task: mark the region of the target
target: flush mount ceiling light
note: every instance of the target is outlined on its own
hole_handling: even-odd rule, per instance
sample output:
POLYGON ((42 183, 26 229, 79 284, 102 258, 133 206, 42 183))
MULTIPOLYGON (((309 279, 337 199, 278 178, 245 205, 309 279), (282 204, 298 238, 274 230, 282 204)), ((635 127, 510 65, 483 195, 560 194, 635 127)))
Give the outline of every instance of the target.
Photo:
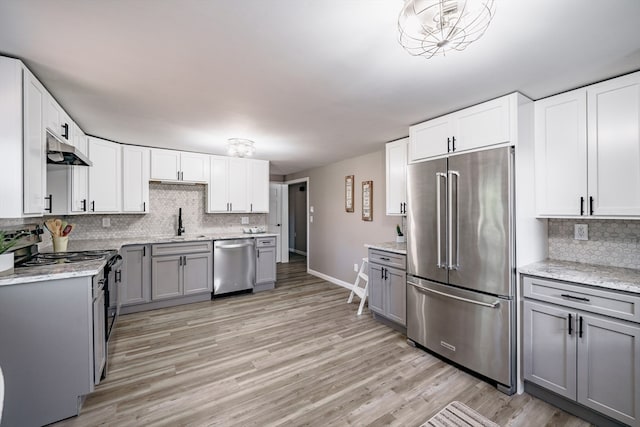
POLYGON ((242 157, 252 156, 255 150, 254 145, 254 141, 246 139, 236 138, 231 138, 227 140, 228 145, 227 149, 229 156, 242 157))
POLYGON ((412 55, 417 56, 421 55, 428 59, 436 55, 442 55, 451 50, 463 50, 471 43, 477 40, 483 35, 490 23, 495 13, 495 0, 406 0, 398 18, 399 38, 400 44, 412 55))

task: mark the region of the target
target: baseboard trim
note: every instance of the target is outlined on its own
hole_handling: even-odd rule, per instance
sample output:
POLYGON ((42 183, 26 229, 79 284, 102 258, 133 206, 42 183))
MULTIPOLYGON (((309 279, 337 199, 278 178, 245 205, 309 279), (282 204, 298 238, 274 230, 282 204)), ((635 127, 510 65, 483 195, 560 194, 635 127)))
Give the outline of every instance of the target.
POLYGON ((297 255, 307 256, 307 253, 304 251, 299 250, 290 248, 289 251, 290 253, 294 253, 299 254, 297 255))
POLYGON ((310 274, 337 285, 345 288, 351 291, 353 287, 353 284, 349 283, 333 277, 314 270, 308 268, 307 271, 310 274))

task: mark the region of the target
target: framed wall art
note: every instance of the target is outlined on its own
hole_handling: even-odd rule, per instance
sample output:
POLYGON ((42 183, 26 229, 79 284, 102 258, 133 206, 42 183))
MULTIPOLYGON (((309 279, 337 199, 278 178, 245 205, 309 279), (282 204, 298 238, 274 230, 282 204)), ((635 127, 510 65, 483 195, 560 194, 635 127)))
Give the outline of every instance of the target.
POLYGON ((345 208, 346 212, 354 213, 354 204, 353 200, 354 192, 354 175, 350 175, 345 177, 345 208))
POLYGON ((362 221, 373 221, 373 181, 362 181, 362 221))

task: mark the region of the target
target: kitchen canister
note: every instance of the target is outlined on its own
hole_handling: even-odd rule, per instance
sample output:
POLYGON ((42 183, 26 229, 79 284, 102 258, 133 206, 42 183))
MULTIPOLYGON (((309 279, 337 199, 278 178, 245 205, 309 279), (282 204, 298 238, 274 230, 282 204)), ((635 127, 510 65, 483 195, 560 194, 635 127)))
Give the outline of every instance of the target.
POLYGON ((56 252, 65 252, 67 251, 68 241, 68 236, 52 236, 53 246, 53 251, 56 252))

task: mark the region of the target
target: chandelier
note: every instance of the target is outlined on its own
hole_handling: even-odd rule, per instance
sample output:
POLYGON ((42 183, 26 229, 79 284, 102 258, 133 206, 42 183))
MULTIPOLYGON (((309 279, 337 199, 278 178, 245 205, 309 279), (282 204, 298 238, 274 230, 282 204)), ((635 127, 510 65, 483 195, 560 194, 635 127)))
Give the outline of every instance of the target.
POLYGON ((400 44, 412 55, 417 56, 421 55, 428 59, 436 55, 442 55, 451 50, 463 50, 471 43, 477 40, 483 35, 490 23, 495 13, 495 0, 406 0, 398 18, 399 38, 400 44))
POLYGON ((239 157, 245 157, 253 155, 255 150, 254 145, 254 141, 246 139, 236 138, 230 138, 227 142, 227 151, 230 156, 239 157))

